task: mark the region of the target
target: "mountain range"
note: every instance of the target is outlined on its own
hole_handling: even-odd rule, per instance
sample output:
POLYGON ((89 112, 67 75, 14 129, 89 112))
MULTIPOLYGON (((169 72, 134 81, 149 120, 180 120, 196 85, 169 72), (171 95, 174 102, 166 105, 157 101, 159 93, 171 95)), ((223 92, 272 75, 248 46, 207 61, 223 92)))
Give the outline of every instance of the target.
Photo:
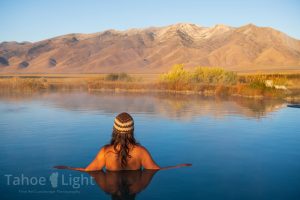
POLYGON ((224 25, 216 25, 212 27, 204 27, 186 22, 163 27, 151 27, 143 29, 131 29, 123 31, 111 30, 90 34, 69 34, 37 42, 0 42, 0 73, 110 73, 115 72, 138 73, 160 73, 168 71, 175 64, 183 64, 188 68, 199 66, 218 66, 230 70, 241 72, 268 71, 279 71, 300 70, 300 41, 270 27, 261 27, 251 24, 239 27, 232 27, 224 25))

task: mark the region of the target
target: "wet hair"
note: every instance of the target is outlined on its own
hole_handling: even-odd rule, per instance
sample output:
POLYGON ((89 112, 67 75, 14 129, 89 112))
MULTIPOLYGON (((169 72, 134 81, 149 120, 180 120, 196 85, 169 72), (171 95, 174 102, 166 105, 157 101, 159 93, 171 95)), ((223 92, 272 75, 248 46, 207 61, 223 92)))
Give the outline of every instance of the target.
POLYGON ((128 113, 122 112, 124 113, 121 113, 116 117, 112 133, 112 137, 110 143, 112 146, 113 144, 114 149, 117 154, 118 159, 120 159, 120 163, 122 168, 125 168, 127 165, 128 158, 131 158, 131 155, 129 153, 131 149, 131 147, 135 145, 139 145, 139 143, 135 140, 134 135, 133 119, 128 113), (126 130, 124 131, 119 131, 121 130, 126 130), (124 126, 122 125, 125 124, 124 126))

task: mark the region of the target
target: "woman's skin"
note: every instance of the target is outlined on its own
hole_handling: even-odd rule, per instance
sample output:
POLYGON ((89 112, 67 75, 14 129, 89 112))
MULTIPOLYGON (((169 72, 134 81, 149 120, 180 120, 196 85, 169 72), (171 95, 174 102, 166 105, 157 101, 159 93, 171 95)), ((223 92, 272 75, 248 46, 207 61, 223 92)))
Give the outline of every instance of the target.
MULTIPOLYGON (((191 166, 191 164, 181 164, 174 166, 165 167, 161 167, 155 163, 151 155, 146 148, 140 145, 132 145, 129 153, 130 157, 127 158, 127 164, 125 168, 121 166, 120 161, 117 156, 117 154, 113 146, 114 145, 107 145, 103 146, 94 159, 87 167, 83 168, 72 167, 66 166, 56 166, 53 168, 60 169, 65 169, 76 170, 85 172, 98 171, 104 168, 109 171, 132 170, 138 170, 142 168, 150 170, 162 170, 182 167, 187 166, 191 166)), ((118 146, 117 149, 118 151, 118 146)))

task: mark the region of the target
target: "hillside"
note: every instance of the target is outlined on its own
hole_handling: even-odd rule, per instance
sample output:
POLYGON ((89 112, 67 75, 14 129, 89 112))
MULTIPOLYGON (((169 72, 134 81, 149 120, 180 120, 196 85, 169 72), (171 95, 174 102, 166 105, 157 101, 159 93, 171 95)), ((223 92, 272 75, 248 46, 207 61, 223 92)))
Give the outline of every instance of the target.
POLYGON ((0 44, 0 73, 107 73, 116 72, 139 73, 159 73, 168 71, 175 64, 184 63, 186 67, 201 66, 220 66, 230 70, 246 72, 255 71, 277 71, 300 70, 300 41, 292 38, 281 32, 271 28, 265 27, 259 27, 252 24, 246 25, 238 28, 222 25, 218 25, 211 27, 203 27, 193 24, 177 24, 164 27, 154 27, 143 29, 132 29, 124 31, 110 30, 92 34, 69 34, 33 43, 27 42, 20 43, 14 42, 4 42, 0 44))

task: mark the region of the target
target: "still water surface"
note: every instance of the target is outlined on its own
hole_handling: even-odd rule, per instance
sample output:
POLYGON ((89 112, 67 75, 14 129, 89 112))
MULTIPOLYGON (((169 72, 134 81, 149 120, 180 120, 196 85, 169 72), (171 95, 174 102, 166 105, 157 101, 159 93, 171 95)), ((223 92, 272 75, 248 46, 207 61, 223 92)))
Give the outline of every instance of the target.
POLYGON ((0 95, 0 170, 1 176, 0 189, 1 199, 175 199, 286 199, 300 199, 300 109, 288 108, 282 101, 267 101, 244 99, 225 99, 205 98, 196 96, 145 94, 105 93, 67 92, 63 93, 47 93, 32 95, 0 95), (191 167, 155 172, 142 171, 117 173, 98 172, 89 174, 73 171, 54 170, 52 166, 65 165, 84 167, 93 159, 100 147, 109 142, 114 118, 122 110, 131 113, 135 120, 135 136, 140 143, 148 148, 159 165, 166 166, 182 163, 193 163, 191 167))

